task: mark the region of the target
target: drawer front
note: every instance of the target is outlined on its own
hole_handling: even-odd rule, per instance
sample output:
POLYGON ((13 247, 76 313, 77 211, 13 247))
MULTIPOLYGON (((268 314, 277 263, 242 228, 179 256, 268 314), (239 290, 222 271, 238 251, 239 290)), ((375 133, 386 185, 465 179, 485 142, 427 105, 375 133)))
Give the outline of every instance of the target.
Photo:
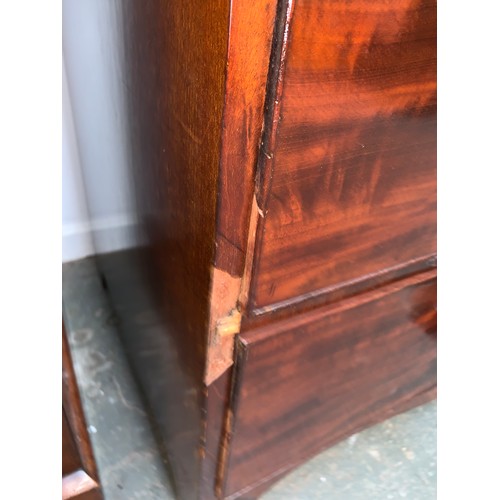
POLYGON ((436 284, 434 272, 430 271, 345 301, 242 334, 238 365, 239 378, 235 387, 241 387, 235 408, 235 422, 232 432, 230 456, 226 468, 226 498, 262 486, 263 478, 271 480, 319 452, 352 434, 434 397, 436 384, 436 284))
POLYGON ((294 3, 284 64, 282 93, 279 97, 280 115, 273 151, 268 151, 270 178, 261 209, 263 217, 258 234, 249 309, 258 313, 298 298, 383 274, 401 277, 426 268, 436 249, 436 0, 355 0, 298 0, 294 3))

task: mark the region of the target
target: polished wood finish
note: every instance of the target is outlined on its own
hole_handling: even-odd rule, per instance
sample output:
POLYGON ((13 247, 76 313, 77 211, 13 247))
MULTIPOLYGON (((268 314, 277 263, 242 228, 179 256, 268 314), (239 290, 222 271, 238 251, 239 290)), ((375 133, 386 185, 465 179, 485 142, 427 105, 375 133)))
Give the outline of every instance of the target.
POLYGON ((127 167, 136 190, 139 249, 99 256, 103 278, 115 306, 126 351, 145 394, 172 471, 177 497, 190 500, 255 496, 292 466, 351 433, 432 397, 435 384, 435 274, 436 8, 434 0, 217 0, 213 2, 134 0, 124 3, 118 17, 123 20, 126 100, 130 151, 127 167))
MULTIPOLYGON (((246 255, 248 226, 254 191, 253 179, 262 126, 265 92, 277 0, 198 2, 175 0, 170 2, 144 1, 127 2, 119 14, 123 18, 126 101, 129 117, 130 155, 129 174, 135 185, 140 239, 144 244, 142 251, 124 254, 123 269, 131 269, 130 278, 137 288, 148 292, 137 297, 133 310, 140 314, 154 313, 151 322, 143 327, 126 310, 121 317, 123 336, 135 370, 144 388, 165 444, 178 495, 183 498, 210 497, 201 478, 218 469, 210 460, 217 460, 218 441, 212 446, 211 429, 221 429, 225 401, 216 394, 216 388, 225 383, 233 361, 234 334, 239 332, 240 316, 239 299, 246 255), (136 354, 157 351, 153 359, 136 354), (175 381, 175 386, 166 391, 167 379, 175 381), (168 413, 173 407, 176 415, 173 419, 168 413)), ((125 274, 113 272, 103 259, 100 266, 116 303, 127 303, 134 294, 125 274)))
POLYGON ((229 14, 228 1, 196 2, 177 0, 165 2, 135 0, 123 4, 125 77, 129 118, 130 154, 129 174, 134 181, 140 236, 144 250, 133 254, 121 264, 132 271, 130 281, 123 281, 123 275, 110 273, 103 267, 110 290, 116 301, 129 300, 125 295, 130 289, 132 300, 139 301, 132 311, 137 314, 159 313, 141 328, 132 313, 121 319, 124 340, 158 423, 175 481, 174 487, 179 497, 198 499, 204 432, 207 416, 203 412, 205 394, 203 385, 208 339, 209 301, 216 229, 217 182, 220 159, 220 131, 223 114, 229 14), (135 297, 131 286, 149 291, 145 296, 135 297), (158 354, 151 359, 134 354, 154 351, 158 354), (175 406, 177 414, 172 419, 167 412, 175 406), (171 390, 167 390, 169 380, 175 380, 171 390))
POLYGON ((248 236, 248 224, 254 191, 254 177, 263 120, 265 94, 277 0, 239 0, 231 4, 231 27, 228 43, 228 65, 224 113, 222 131, 222 146, 219 181, 215 267, 234 276, 241 278, 244 266, 248 236))
POLYGON ((202 4, 186 1, 141 1, 126 2, 123 13, 126 36, 125 40, 131 156, 130 173, 134 180, 141 236, 149 249, 144 261, 152 272, 157 300, 164 304, 163 315, 183 357, 183 366, 193 378, 199 379, 204 370, 208 336, 206 331, 210 304, 209 299, 214 249, 218 170, 220 159, 220 131, 222 120, 228 33, 229 5, 223 0, 202 4))
POLYGON ((203 490, 200 496, 204 499, 213 498, 218 490, 222 480, 223 472, 220 466, 220 460, 222 452, 221 447, 222 436, 225 432, 227 413, 231 398, 231 384, 233 373, 233 366, 207 388, 206 387, 207 396, 206 400, 207 404, 206 412, 209 417, 206 428, 203 466, 201 483, 203 490))
POLYGON ((411 274, 416 266, 423 271, 436 253, 435 209, 436 204, 436 0, 400 0, 389 4, 385 1, 297 0, 294 4, 282 77, 282 91, 276 103, 280 118, 275 124, 275 144, 264 152, 269 157, 267 170, 268 182, 264 187, 261 209, 265 216, 260 220, 250 302, 253 313, 261 313, 357 282, 366 281, 365 290, 376 275, 392 274, 401 277, 411 274))
POLYGON ((69 499, 90 500, 102 500, 102 495, 98 480, 97 470, 87 429, 71 358, 70 350, 63 323, 62 328, 62 399, 63 403, 62 412, 62 496, 63 500, 69 499))
POLYGON ((338 303, 261 328, 242 333, 240 338, 243 361, 240 374, 242 389, 237 404, 227 476, 226 499, 247 493, 267 479, 272 479, 320 451, 360 430, 434 397, 436 386, 436 313, 435 272, 430 271, 338 303))

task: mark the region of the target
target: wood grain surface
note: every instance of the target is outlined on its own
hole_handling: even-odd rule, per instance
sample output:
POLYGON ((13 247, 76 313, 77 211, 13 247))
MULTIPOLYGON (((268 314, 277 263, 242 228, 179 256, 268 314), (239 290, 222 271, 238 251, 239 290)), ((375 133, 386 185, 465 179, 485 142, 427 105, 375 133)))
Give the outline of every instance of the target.
POLYGON ((295 0, 282 78, 282 93, 275 105, 279 108, 279 120, 275 121, 275 145, 265 152, 269 159, 267 175, 269 179, 260 208, 263 214, 258 230, 249 308, 257 314, 337 288, 385 274, 400 277, 428 268, 436 250, 436 0, 358 1, 334 0, 295 0), (407 272, 405 263, 414 268, 407 272))
POLYGON ((234 276, 242 277, 248 238, 248 225, 254 190, 254 181, 257 156, 262 130, 266 86, 274 25, 276 13, 277 0, 238 0, 231 3, 231 21, 228 44, 227 67, 223 121, 221 133, 221 156, 218 185, 217 224, 215 267, 234 276))
POLYGON ((431 0, 254 0, 201 2, 134 0, 122 4, 124 74, 130 150, 126 167, 135 187, 138 239, 145 244, 140 249, 98 257, 104 279, 117 312, 126 349, 148 401, 172 469, 177 497, 189 500, 253 494, 298 462, 351 433, 430 397, 434 386, 435 339, 432 295, 435 258, 435 127, 436 123, 435 40, 435 3, 431 0), (242 313, 245 327, 235 357, 233 349, 242 313), (272 311, 267 323, 252 323, 251 319, 272 311))
POLYGON ((125 344, 135 370, 146 393, 171 463, 178 496, 185 499, 209 498, 204 477, 213 486, 215 478, 207 478, 207 470, 217 470, 210 462, 217 453, 218 443, 213 447, 213 430, 218 427, 224 401, 218 397, 219 386, 224 384, 232 362, 233 336, 218 335, 218 327, 234 317, 235 323, 228 330, 238 326, 238 305, 248 237, 248 225, 254 189, 255 162, 261 132, 267 74, 276 7, 276 0, 195 2, 191 0, 169 2, 133 1, 125 3, 118 17, 123 21, 126 100, 130 150, 128 172, 135 188, 138 237, 144 244, 140 250, 116 256, 118 265, 105 258, 99 258, 113 302, 124 306, 119 313, 125 344), (149 314, 149 324, 139 325, 136 317, 149 314), (145 352, 154 354, 146 360, 142 356, 145 352))
POLYGON ((315 454, 358 431, 435 397, 436 379, 436 288, 435 271, 430 271, 337 303, 257 329, 242 333, 240 340, 245 353, 240 366, 241 390, 237 404, 229 460, 225 498, 252 498, 252 491, 265 485, 315 454))
POLYGON ((204 412, 206 393, 203 380, 207 356, 211 285, 215 246, 216 213, 230 8, 228 0, 216 0, 212 2, 134 0, 123 4, 124 52, 130 152, 130 162, 127 167, 135 188, 136 210, 140 240, 145 244, 139 252, 125 253, 119 261, 121 268, 101 263, 114 302, 125 305, 120 311, 123 337, 135 371, 147 396, 166 450, 174 479, 174 487, 180 499, 200 499, 204 435, 207 417, 204 412))
POLYGON ((255 189, 254 182, 257 157, 262 130, 266 85, 276 9, 276 0, 239 0, 231 3, 231 15, 229 33, 223 119, 221 134, 221 156, 219 168, 214 266, 212 277, 207 359, 205 373, 205 384, 209 385, 232 365, 234 340, 231 336, 218 335, 217 323, 236 320, 232 327, 236 334, 239 330, 239 318, 247 300, 249 283, 242 278, 248 261, 248 254, 252 255, 254 239, 252 235, 253 225, 249 225, 255 189))
POLYGON ((160 302, 169 332, 177 341, 186 368, 194 378, 200 378, 205 366, 212 266, 215 246, 217 189, 229 21, 229 3, 224 0, 216 0, 210 4, 187 1, 160 2, 147 0, 124 3, 123 18, 125 38, 123 51, 126 64, 127 109, 129 114, 130 174, 134 181, 138 221, 142 239, 149 252, 143 262, 150 271, 155 295, 160 302))
POLYGON ((233 366, 207 388, 206 389, 206 413, 208 417, 206 421, 205 440, 203 451, 204 458, 202 467, 201 488, 201 493, 200 497, 204 500, 216 498, 216 492, 220 474, 219 467, 219 463, 221 452, 221 439, 223 435, 226 417, 231 397, 230 392, 233 373, 233 366))

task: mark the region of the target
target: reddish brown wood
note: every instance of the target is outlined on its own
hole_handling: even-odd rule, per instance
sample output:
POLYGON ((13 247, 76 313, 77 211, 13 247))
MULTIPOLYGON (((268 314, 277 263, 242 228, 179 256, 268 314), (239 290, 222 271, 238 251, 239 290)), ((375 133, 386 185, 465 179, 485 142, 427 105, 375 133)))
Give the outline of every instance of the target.
POLYGON ((436 382, 436 310, 435 271, 430 271, 359 296, 257 329, 242 333, 241 338, 244 360, 239 367, 242 387, 237 404, 229 462, 225 499, 244 495, 349 435, 435 397, 436 382))
POLYGON ((151 272, 154 298, 161 305, 163 318, 182 358, 183 370, 197 381, 204 372, 208 336, 207 327, 212 268, 215 247, 217 190, 228 36, 229 4, 224 0, 201 4, 190 1, 161 2, 140 0, 125 3, 123 11, 125 42, 124 55, 127 65, 126 80, 130 133, 130 174, 134 180, 140 229, 147 251, 144 257, 145 268, 151 272))
POLYGON ((354 280, 311 292, 303 296, 293 298, 260 310, 260 314, 245 316, 242 321, 242 330, 247 330, 259 327, 292 316, 313 310, 318 307, 351 297, 363 292, 374 290, 381 286, 398 281, 402 273, 409 276, 437 267, 436 255, 431 257, 408 262, 390 269, 354 280))
POLYGON ((277 0, 239 0, 231 3, 231 22, 227 59, 228 63, 222 133, 222 145, 219 181, 215 267, 234 276, 242 277, 248 237, 248 223, 254 190, 255 169, 263 120, 265 93, 277 0))
POLYGON ((126 102, 129 117, 130 153, 129 174, 135 182, 140 238, 145 244, 142 250, 100 260, 115 305, 123 304, 119 312, 123 335, 133 365, 146 393, 165 445, 179 498, 208 498, 214 494, 214 478, 208 476, 217 470, 218 442, 225 405, 218 393, 228 381, 235 334, 239 329, 239 299, 248 235, 248 223, 254 190, 255 163, 262 126, 265 90, 277 0, 254 0, 201 2, 175 0, 170 2, 134 1, 125 3, 117 16, 123 19, 126 102), (220 335, 222 323, 227 331, 235 330, 233 335, 220 335), (151 318, 142 325, 137 316, 151 318))
POLYGON ((100 500, 103 498, 98 481, 97 469, 89 437, 72 362, 68 341, 63 322, 62 327, 62 399, 63 403, 62 414, 62 499, 100 500))
POLYGON ((72 435, 65 412, 63 407, 62 414, 62 476, 68 475, 82 467, 81 460, 72 435))
POLYGON ((219 467, 219 460, 221 453, 221 437, 224 431, 226 415, 226 411, 229 405, 232 374, 233 368, 230 368, 206 389, 207 393, 206 402, 207 406, 206 411, 208 416, 205 437, 205 445, 203 449, 204 457, 202 471, 202 491, 201 498, 206 499, 214 497, 218 484, 220 474, 219 467))
POLYGON ((281 119, 275 123, 276 143, 266 150, 268 186, 264 186, 261 209, 264 216, 259 227, 250 304, 256 314, 366 279, 365 289, 373 284, 368 281, 387 272, 402 277, 409 274, 404 264, 418 262, 423 270, 436 251, 435 208, 436 122, 436 0, 398 0, 389 4, 385 1, 296 0, 293 11, 282 78, 282 93, 276 104, 281 119))
POLYGON ((276 7, 276 0, 241 0, 231 3, 231 10, 223 123, 221 133, 221 159, 219 169, 216 233, 214 267, 212 277, 208 356, 205 372, 205 384, 209 384, 218 377, 232 364, 234 343, 231 337, 223 338, 217 331, 217 323, 228 318, 234 323, 233 328, 236 334, 239 330, 240 311, 246 303, 249 283, 242 279, 248 251, 253 253, 253 237, 249 238, 249 221, 254 189, 255 166, 262 128, 265 92, 276 7))
POLYGON ((435 338, 422 331, 433 331, 432 275, 435 264, 435 4, 434 0, 247 0, 210 2, 135 0, 122 4, 117 19, 123 19, 125 72, 130 150, 128 166, 136 191, 141 249, 100 257, 101 267, 118 314, 127 351, 144 390, 168 456, 179 498, 197 500, 241 493, 255 495, 300 460, 354 431, 428 398, 432 393, 435 338), (233 353, 242 315, 244 332, 233 353), (399 362, 383 364, 387 353, 399 362), (288 400, 280 398, 283 387, 291 394, 288 400), (353 388, 364 396, 355 400, 353 388))
POLYGON ((210 2, 175 1, 163 2, 140 0, 125 3, 123 9, 126 70, 131 153, 130 174, 134 180, 140 229, 145 245, 144 251, 123 255, 116 273, 102 264, 114 301, 124 305, 120 315, 123 336, 136 372, 147 395, 168 455, 177 495, 181 498, 196 499, 200 498, 205 426, 210 418, 203 410, 207 405, 203 380, 207 354, 212 269, 215 249, 217 188, 221 141, 229 19, 229 3, 225 0, 210 2), (145 324, 137 324, 136 316, 150 316, 145 324))

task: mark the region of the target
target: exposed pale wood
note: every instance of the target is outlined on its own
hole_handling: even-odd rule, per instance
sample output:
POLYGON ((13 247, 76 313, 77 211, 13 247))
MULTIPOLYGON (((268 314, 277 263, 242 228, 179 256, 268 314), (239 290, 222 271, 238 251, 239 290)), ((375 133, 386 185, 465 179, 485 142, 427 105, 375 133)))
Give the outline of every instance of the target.
POLYGON ((80 469, 62 478, 62 500, 101 500, 102 496, 97 492, 98 485, 87 473, 80 469))
POLYGON ((238 327, 234 334, 239 333, 240 315, 236 303, 241 285, 241 279, 214 267, 213 271, 209 324, 209 340, 206 354, 207 358, 204 379, 204 384, 209 385, 226 371, 233 364, 233 347, 234 341, 232 337, 223 334, 224 330, 224 325, 230 326, 232 316, 233 320, 233 325, 238 327))

